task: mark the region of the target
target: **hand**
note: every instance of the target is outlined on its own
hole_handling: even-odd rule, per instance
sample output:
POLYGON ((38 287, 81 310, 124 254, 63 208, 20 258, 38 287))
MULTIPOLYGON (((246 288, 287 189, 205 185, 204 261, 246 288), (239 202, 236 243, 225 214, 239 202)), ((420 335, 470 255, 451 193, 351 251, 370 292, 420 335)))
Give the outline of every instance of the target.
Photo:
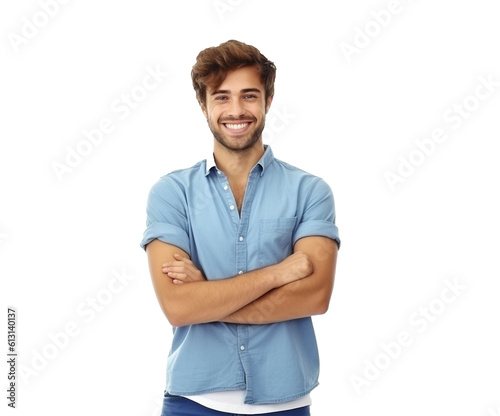
POLYGON ((175 261, 167 262, 162 265, 162 272, 166 274, 170 278, 174 284, 179 284, 200 281, 206 280, 199 269, 197 269, 193 262, 189 259, 178 254, 174 254, 175 261))
POLYGON ((313 273, 313 266, 307 254, 300 251, 297 251, 276 265, 278 272, 278 281, 280 285, 291 283, 291 282, 305 278, 309 276, 313 273))

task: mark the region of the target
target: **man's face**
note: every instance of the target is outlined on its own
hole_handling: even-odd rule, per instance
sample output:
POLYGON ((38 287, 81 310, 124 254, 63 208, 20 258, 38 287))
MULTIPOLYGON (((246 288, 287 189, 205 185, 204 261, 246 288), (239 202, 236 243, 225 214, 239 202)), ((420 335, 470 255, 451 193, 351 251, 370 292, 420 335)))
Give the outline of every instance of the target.
POLYGON ((260 141, 265 123, 265 116, 271 104, 272 97, 268 97, 267 104, 265 98, 265 91, 256 67, 244 67, 229 72, 221 85, 216 88, 207 88, 206 107, 202 106, 202 110, 206 117, 211 131, 219 144, 232 151, 242 151, 250 148, 260 141))

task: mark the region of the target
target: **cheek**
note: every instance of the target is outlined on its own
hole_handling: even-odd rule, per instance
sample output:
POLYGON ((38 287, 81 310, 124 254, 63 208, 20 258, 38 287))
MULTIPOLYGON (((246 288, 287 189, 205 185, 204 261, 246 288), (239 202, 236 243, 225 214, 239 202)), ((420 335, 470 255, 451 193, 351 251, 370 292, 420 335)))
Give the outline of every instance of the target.
POLYGON ((209 119, 213 120, 215 122, 221 117, 222 113, 222 111, 216 106, 212 106, 207 113, 209 119))
POLYGON ((269 107, 266 107, 263 102, 262 105, 257 105, 254 110, 254 114, 258 114, 262 116, 266 116, 264 115, 268 113, 269 107))

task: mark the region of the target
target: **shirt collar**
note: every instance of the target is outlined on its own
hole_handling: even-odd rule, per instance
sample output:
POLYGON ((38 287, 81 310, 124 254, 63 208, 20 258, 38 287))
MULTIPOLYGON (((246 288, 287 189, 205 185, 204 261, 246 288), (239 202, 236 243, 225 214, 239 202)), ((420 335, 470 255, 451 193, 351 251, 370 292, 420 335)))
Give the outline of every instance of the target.
MULTIPOLYGON (((261 176, 263 175, 266 169, 274 160, 274 156, 270 146, 268 145, 264 145, 264 153, 260 160, 259 160, 255 166, 260 165, 262 169, 261 172, 261 176)), ((217 169, 213 152, 211 152, 206 159, 206 171, 205 176, 208 176, 212 168, 217 169)), ((256 168, 254 167, 252 170, 256 168)))
POLYGON ((207 157, 206 160, 206 171, 205 176, 208 176, 210 172, 211 169, 214 168, 216 169, 215 159, 212 151, 207 157))

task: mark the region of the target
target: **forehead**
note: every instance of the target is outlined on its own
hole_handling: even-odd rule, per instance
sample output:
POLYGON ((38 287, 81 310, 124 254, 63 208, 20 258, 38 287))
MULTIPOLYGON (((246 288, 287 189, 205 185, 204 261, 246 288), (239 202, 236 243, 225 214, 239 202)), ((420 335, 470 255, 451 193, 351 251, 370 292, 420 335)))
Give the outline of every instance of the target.
POLYGON ((258 89, 262 91, 265 89, 261 80, 260 74, 256 67, 250 66, 252 67, 244 67, 229 71, 220 85, 214 88, 209 88, 209 92, 212 92, 216 90, 224 90, 234 92, 238 92, 245 89, 258 89))

